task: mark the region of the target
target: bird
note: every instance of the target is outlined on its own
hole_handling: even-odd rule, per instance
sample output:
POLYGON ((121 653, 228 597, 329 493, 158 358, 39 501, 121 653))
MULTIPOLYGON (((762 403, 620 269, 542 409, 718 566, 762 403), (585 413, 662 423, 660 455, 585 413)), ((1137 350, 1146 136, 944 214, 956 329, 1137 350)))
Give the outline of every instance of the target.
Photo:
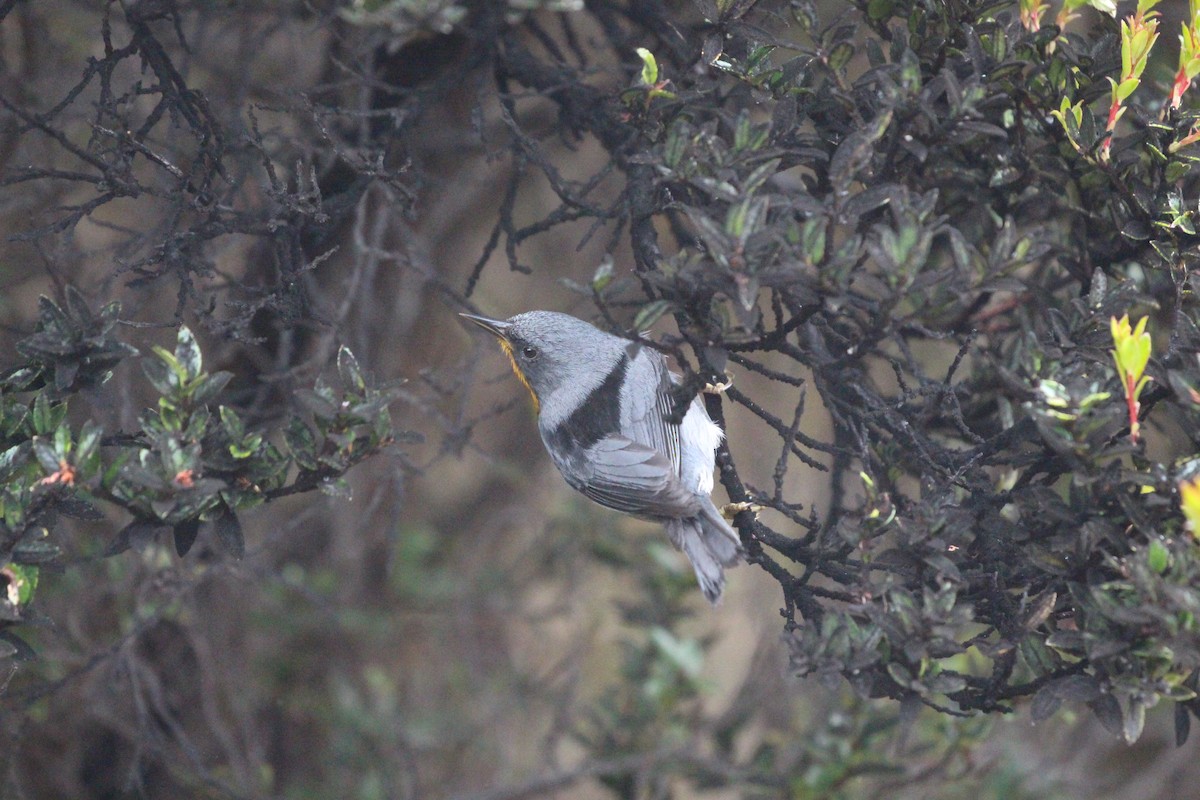
POLYGON ((671 422, 672 390, 680 378, 670 371, 662 354, 643 343, 609 334, 572 315, 536 309, 502 320, 464 313, 460 315, 497 338, 518 379, 531 394, 541 437, 554 464, 569 485, 600 505, 663 525, 672 543, 689 558, 702 592, 715 607, 725 587, 724 567, 732 567, 744 559, 740 539, 711 500, 716 450, 725 435, 696 396, 678 423, 671 422))

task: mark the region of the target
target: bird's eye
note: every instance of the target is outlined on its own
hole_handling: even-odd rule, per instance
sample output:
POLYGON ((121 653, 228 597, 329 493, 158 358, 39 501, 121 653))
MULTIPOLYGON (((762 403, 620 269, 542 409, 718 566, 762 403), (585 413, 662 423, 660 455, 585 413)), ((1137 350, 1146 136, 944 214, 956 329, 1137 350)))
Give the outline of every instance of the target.
POLYGON ((527 345, 522 349, 522 353, 525 358, 531 360, 535 359, 538 355, 538 351, 535 347, 527 345))

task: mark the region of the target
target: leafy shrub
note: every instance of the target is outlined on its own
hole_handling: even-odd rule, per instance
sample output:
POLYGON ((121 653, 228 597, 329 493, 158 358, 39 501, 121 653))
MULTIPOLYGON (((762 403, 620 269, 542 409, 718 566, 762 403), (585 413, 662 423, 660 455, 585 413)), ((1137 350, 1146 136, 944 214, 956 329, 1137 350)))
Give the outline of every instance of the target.
POLYGON ((59 515, 103 520, 102 506, 114 506, 133 516, 102 549, 106 557, 145 545, 170 531, 178 555, 186 555, 205 525, 230 554, 240 559, 245 549, 238 513, 273 499, 318 488, 337 492, 345 471, 396 440, 388 409, 395 391, 369 387, 353 355, 345 347, 338 353, 339 389, 320 382, 296 395, 308 414, 291 413, 286 427, 277 431, 248 431, 236 411, 226 405, 211 408, 233 376, 229 372, 205 373, 197 341, 186 326, 180 327, 174 352, 159 347, 141 362, 146 377, 158 395, 157 408, 144 411, 137 432, 105 435, 103 427, 88 419, 75 431, 67 418, 69 397, 87 387, 102 390, 115 364, 138 352, 112 336, 121 308, 115 301, 94 313, 77 291, 68 288, 66 309, 42 297, 38 330, 18 343, 18 350, 29 360, 0 376, 0 483, 0 571, 9 589, 0 600, 0 657, 30 657, 30 648, 14 631, 34 597, 40 565, 55 560, 61 551, 50 533, 59 515))

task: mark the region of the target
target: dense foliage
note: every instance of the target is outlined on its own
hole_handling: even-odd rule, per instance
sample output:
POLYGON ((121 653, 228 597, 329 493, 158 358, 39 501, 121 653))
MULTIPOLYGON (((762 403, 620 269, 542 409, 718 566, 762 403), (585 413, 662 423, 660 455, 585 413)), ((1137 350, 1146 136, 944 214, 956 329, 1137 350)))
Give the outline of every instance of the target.
MULTIPOLYGON (((773 486, 750 486, 738 467, 753 456, 731 442, 721 458, 721 481, 732 498, 779 512, 759 519, 746 510, 735 519, 757 563, 779 580, 794 663, 800 674, 838 672, 863 694, 923 702, 952 713, 1007 711, 1015 698, 1034 695, 1034 716, 1045 717, 1066 700, 1088 703, 1108 727, 1135 741, 1148 708, 1164 698, 1191 702, 1200 661, 1200 548, 1186 529, 1177 487, 1193 475, 1197 422, 1196 181, 1187 143, 1198 115, 1166 106, 1167 91, 1152 84, 1121 100, 1124 122, 1111 134, 1094 108, 1129 47, 1112 16, 1096 14, 1082 30, 1022 20, 1011 3, 872 2, 821 20, 810 2, 779 8, 737 3, 700 3, 694 38, 682 41, 664 32, 642 52, 643 69, 619 104, 578 80, 578 68, 551 51, 539 59, 507 38, 496 53, 505 75, 554 98, 572 126, 585 128, 607 146, 627 178, 624 206, 642 290, 652 297, 633 327, 673 311, 683 334, 668 346, 689 345, 703 377, 741 368, 793 388, 794 412, 775 413, 736 388, 709 409, 719 416, 741 406, 781 437, 773 486), (795 463, 827 464, 834 499, 825 515, 801 507, 782 487, 795 463), (1127 315, 1150 315, 1154 355, 1129 385, 1114 370, 1114 348, 1130 337, 1127 315), (835 439, 816 442, 797 426, 814 394, 835 420, 835 439)), ((563 189, 564 208, 586 206, 582 191, 563 189)), ((1179 737, 1186 736, 1188 715, 1180 706, 1179 737)))
POLYGON ((221 404, 215 413, 210 407, 233 377, 230 372, 205 373, 198 345, 188 327, 180 327, 174 353, 157 346, 153 357, 142 360, 143 371, 158 395, 157 407, 142 412, 139 431, 107 434, 99 424, 87 419, 76 432, 67 419, 69 397, 107 382, 116 363, 138 351, 112 337, 121 307, 115 301, 94 313, 75 289, 68 289, 66 310, 43 296, 38 330, 16 344, 29 361, 0 377, 0 482, 0 559, 8 591, 0 601, 0 656, 29 658, 34 653, 16 631, 37 587, 40 564, 56 561, 62 550, 49 537, 59 515, 96 521, 106 519, 96 503, 110 503, 133 516, 99 551, 108 558, 134 547, 146 547, 169 530, 177 555, 187 555, 205 522, 220 545, 236 558, 243 557, 246 545, 237 513, 273 499, 318 488, 333 493, 344 491, 344 474, 357 463, 396 441, 387 407, 395 392, 369 387, 353 355, 344 347, 337 356, 342 387, 335 389, 318 380, 314 389, 297 391, 297 410, 307 408, 307 414, 293 413, 281 431, 249 432, 235 410, 221 404))

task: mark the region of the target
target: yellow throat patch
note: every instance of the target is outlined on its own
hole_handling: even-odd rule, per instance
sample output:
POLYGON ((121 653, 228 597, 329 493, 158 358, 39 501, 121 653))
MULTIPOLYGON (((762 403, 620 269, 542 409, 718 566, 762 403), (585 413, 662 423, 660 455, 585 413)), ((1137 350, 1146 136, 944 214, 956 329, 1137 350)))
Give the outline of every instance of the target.
POLYGON ((540 411, 540 403, 536 393, 525 375, 517 363, 514 352, 511 345, 506 339, 500 338, 499 341, 501 346, 508 358, 514 373, 519 380, 526 388, 529 392, 536 412, 540 411))

